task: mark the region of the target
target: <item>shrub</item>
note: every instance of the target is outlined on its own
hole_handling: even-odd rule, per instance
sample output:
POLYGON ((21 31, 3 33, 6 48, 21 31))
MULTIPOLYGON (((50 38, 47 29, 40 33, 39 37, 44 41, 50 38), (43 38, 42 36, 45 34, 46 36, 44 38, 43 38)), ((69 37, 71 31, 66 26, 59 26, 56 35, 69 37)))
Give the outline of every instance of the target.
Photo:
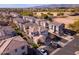
POLYGON ((34 43, 32 45, 33 48, 37 49, 38 47, 38 45, 34 43))

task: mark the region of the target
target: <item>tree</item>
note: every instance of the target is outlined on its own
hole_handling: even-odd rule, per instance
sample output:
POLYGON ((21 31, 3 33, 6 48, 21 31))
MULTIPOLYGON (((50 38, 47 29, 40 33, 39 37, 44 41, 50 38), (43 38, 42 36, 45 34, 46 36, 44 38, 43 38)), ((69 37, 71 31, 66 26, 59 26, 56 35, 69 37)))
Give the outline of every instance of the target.
POLYGON ((64 13, 61 13, 61 12, 56 15, 58 16, 64 16, 64 13))
POLYGON ((23 16, 33 16, 33 13, 31 12, 24 11, 19 13, 23 16))
POLYGON ((47 20, 52 21, 52 17, 50 17, 50 16, 46 14, 42 14, 41 17, 42 19, 46 19, 47 20))
POLYGON ((21 35, 19 36, 23 37, 23 35, 21 31, 20 32, 19 28, 15 28, 15 33, 16 31, 17 35, 21 35))
POLYGON ((33 48, 37 49, 38 47, 38 45, 34 43, 32 45, 33 48))
POLYGON ((74 24, 69 24, 69 28, 72 29, 72 30, 77 32, 78 34, 79 32, 79 18, 78 20, 73 23, 74 24))
POLYGON ((43 19, 47 19, 48 18, 47 14, 45 14, 41 13, 41 18, 43 19))
POLYGON ((49 12, 46 14, 53 16, 53 14, 49 12))
POLYGON ((71 9, 70 12, 75 12, 75 9, 71 9))

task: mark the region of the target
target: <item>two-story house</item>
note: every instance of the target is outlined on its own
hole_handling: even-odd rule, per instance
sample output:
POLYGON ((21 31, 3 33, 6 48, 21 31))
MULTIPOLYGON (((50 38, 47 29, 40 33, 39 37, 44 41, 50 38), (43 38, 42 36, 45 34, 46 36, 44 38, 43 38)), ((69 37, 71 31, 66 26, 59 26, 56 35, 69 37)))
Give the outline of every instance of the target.
POLYGON ((0 40, 6 39, 11 37, 16 36, 16 32, 14 30, 11 26, 0 26, 0 40))
POLYGON ((27 43, 23 38, 19 36, 14 36, 16 37, 13 37, 3 40, 0 41, 0 54, 3 55, 26 55, 28 53, 27 48, 27 43))
POLYGON ((61 35, 62 33, 63 35, 63 31, 65 27, 64 24, 59 23, 55 22, 51 23, 49 25, 49 32, 61 35))

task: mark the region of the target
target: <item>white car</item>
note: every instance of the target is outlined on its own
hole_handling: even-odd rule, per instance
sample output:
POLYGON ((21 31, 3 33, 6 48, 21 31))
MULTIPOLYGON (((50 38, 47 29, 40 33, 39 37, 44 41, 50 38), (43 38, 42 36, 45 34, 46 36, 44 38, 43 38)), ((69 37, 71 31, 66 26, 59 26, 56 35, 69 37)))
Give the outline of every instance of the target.
POLYGON ((41 53, 43 55, 48 55, 47 49, 46 51, 45 49, 41 48, 42 49, 38 49, 41 53))

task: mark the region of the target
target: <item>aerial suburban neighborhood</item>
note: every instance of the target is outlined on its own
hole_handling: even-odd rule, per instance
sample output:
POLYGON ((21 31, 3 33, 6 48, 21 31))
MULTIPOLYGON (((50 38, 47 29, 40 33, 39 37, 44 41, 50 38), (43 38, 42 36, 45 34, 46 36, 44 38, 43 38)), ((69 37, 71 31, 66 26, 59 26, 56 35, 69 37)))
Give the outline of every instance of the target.
POLYGON ((0 55, 79 55, 79 5, 73 5, 75 6, 69 5, 63 5, 65 6, 59 5, 58 7, 54 5, 49 5, 47 6, 46 4, 46 8, 43 4, 43 6, 39 6, 26 8, 0 8, 0 55))

